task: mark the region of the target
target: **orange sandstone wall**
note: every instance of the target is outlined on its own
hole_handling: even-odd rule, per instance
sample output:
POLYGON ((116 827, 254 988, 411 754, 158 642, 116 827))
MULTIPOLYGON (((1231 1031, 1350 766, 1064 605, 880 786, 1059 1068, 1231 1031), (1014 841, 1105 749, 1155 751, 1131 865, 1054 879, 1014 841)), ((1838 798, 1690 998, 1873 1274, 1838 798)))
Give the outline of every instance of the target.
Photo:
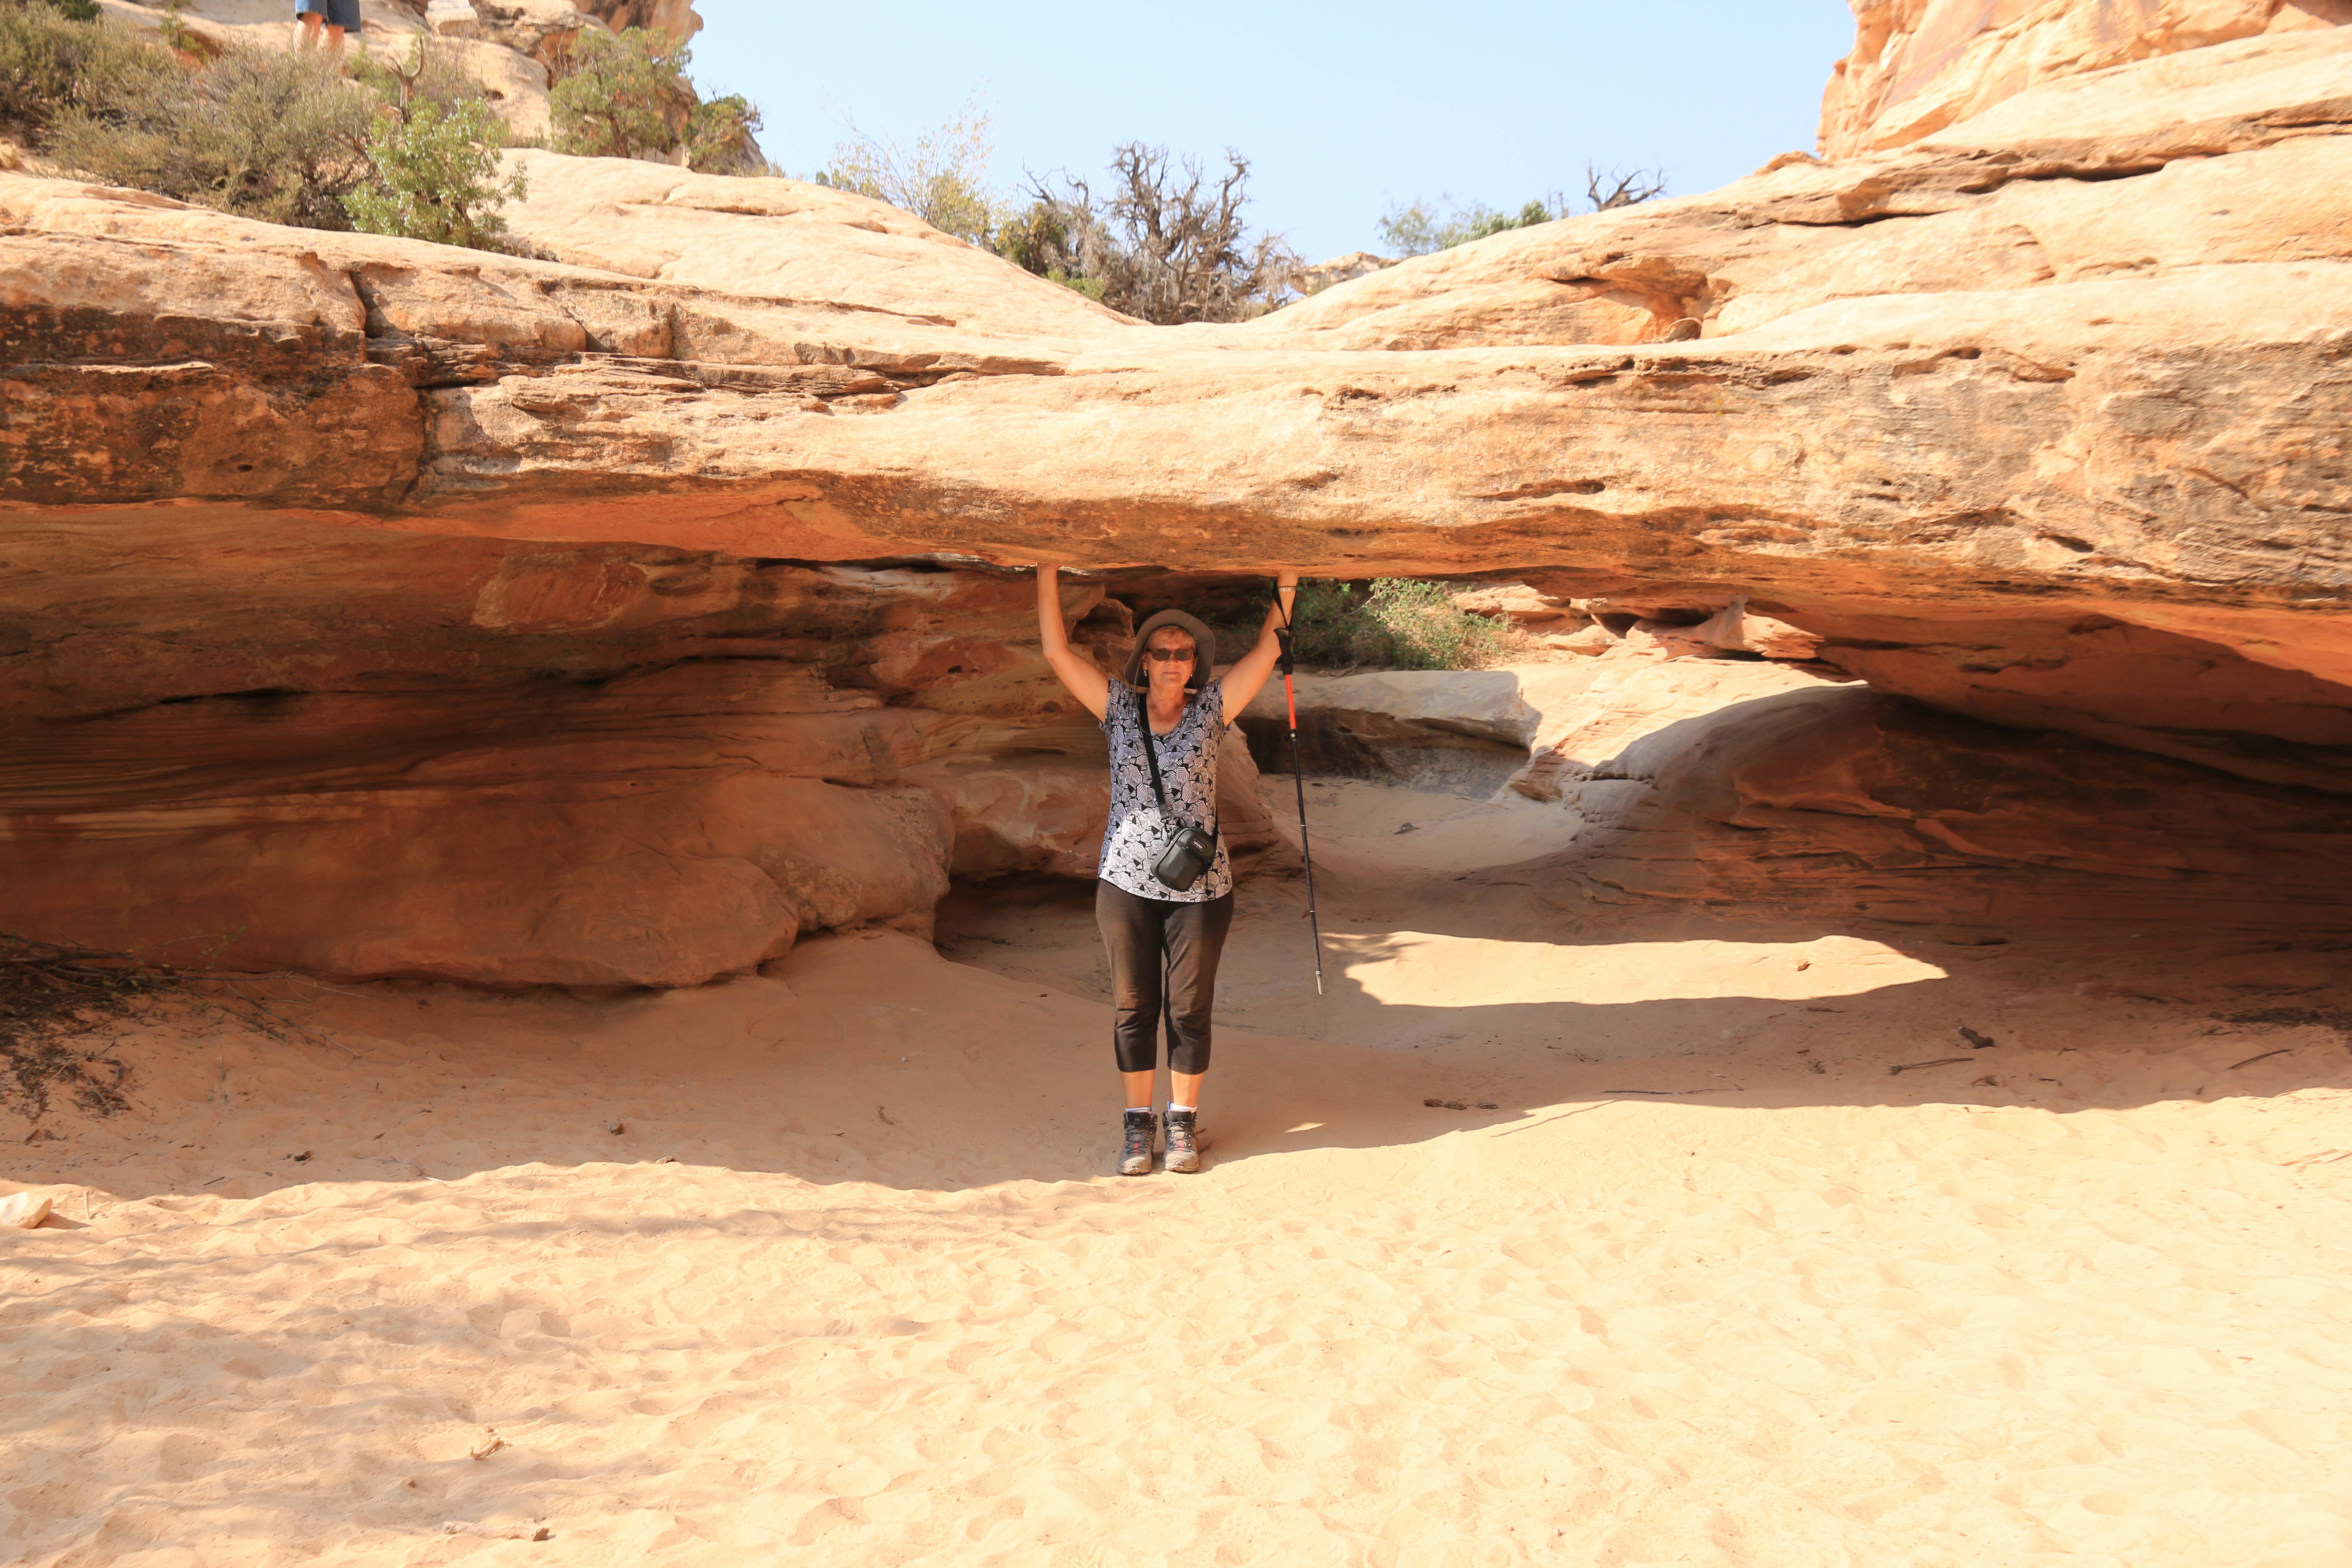
POLYGON ((1911 144, 2042 81, 2257 35, 2352 24, 2352 0, 1850 0, 1858 23, 1854 50, 1836 65, 1824 96, 1819 139, 1823 156, 1837 157, 1911 144))

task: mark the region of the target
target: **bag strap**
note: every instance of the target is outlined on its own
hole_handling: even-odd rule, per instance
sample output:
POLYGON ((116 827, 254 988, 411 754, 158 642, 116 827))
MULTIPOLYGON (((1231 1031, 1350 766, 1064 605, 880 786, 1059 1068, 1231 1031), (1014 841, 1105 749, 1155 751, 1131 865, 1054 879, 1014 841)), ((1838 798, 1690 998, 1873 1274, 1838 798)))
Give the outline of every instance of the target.
POLYGON ((1168 801, 1156 752, 1147 698, 1139 693, 1136 698, 1136 716, 1146 752, 1154 791, 1163 817, 1173 823, 1175 818, 1168 801))
MULTIPOLYGON (((1163 818, 1179 827, 1185 826, 1176 816, 1169 804, 1156 752, 1155 737, 1151 726, 1147 697, 1139 693, 1136 697, 1137 718, 1141 733, 1154 790, 1163 818)), ((1212 838, 1216 837, 1218 817, 1213 789, 1212 795, 1212 826, 1207 831, 1212 838)))

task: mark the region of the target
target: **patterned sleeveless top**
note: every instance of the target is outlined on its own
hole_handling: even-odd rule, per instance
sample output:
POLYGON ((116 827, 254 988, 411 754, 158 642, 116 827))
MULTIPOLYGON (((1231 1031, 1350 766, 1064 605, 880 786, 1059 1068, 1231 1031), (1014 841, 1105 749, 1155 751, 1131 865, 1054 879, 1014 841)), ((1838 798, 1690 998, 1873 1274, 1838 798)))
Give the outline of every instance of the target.
MULTIPOLYGON (((1109 745, 1112 792, 1098 877, 1129 894, 1164 901, 1207 902, 1232 891, 1233 879, 1226 847, 1220 834, 1213 863, 1190 890, 1179 891, 1159 881, 1150 869, 1173 829, 1160 815, 1144 748, 1144 696, 1116 679, 1110 683, 1103 724, 1109 745)), ((1215 811, 1218 752, 1224 732, 1222 681, 1213 679, 1192 697, 1174 730, 1152 738, 1169 804, 1180 825, 1213 831, 1218 828, 1215 811)))

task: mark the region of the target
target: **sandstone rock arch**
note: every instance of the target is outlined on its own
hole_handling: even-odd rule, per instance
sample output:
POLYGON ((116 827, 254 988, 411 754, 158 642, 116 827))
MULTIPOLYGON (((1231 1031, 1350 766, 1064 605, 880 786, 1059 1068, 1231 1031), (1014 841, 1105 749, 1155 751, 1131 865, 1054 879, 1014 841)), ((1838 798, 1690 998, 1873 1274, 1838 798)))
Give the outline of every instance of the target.
MULTIPOLYGON (((1905 856, 1911 909, 2035 918, 2184 900, 2252 930, 2341 931, 2352 717, 2352 30, 2298 26, 2038 81, 1896 151, 1786 159, 1722 191, 1537 226, 1380 271, 1241 327, 1147 328, 872 202, 807 185, 527 153, 534 195, 514 218, 547 262, 258 226, 133 193, 0 175, 0 314, 7 417, 0 440, 0 848, 7 922, 103 944, 341 974, 430 973, 488 984, 686 984, 761 962, 808 930, 876 921, 917 927, 955 868, 1085 869, 1091 738, 1024 647, 1025 585, 987 564, 1046 559, 1112 572, 1508 574, 1548 595, 1693 623, 1744 603, 1881 694, 1783 741, 1722 741, 1713 773, 1660 763, 1597 854, 1650 872, 1557 871, 1641 897, 1727 896, 1845 909, 1905 856), (1838 787, 1776 795, 1791 753, 1836 744, 1854 758, 1838 787), (1988 826, 1985 774, 2015 775, 1988 826)), ((1113 645, 1129 624, 1115 578, 1071 585, 1081 635, 1113 645)))

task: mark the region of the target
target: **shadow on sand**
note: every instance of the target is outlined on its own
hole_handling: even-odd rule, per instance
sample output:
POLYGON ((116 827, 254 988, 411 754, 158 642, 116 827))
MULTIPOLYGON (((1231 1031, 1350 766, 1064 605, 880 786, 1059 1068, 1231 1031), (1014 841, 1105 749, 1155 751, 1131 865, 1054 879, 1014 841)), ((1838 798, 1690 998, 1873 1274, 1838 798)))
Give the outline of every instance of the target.
MULTIPOLYGON (((1215 1164, 1320 1148, 1398 1148, 1467 1130, 1549 1122, 1612 1100, 1755 1109, 1962 1104, 2065 1112, 2352 1084, 2352 996, 2336 953, 2210 940, 2155 922, 2140 936, 1948 942, 1899 927, 1734 921, 1716 912, 1628 912, 1495 869, 1395 886, 1343 863, 1322 872, 1328 994, 1314 994, 1300 881, 1274 866, 1246 882, 1220 988, 1220 1047, 1209 1111, 1215 1164)), ((23 1130, 16 1180, 196 1206, 328 1183, 448 1184, 520 1166, 644 1166, 651 1213, 674 1211, 658 1162, 936 1192, 1107 1177, 1117 1101, 1090 882, 961 888, 940 910, 938 954, 913 939, 874 931, 810 941, 770 977, 635 996, 496 995, 429 984, 328 987, 289 982, 279 1002, 330 1042, 166 1030, 125 1038, 137 1110, 112 1120, 56 1116, 23 1130)))

